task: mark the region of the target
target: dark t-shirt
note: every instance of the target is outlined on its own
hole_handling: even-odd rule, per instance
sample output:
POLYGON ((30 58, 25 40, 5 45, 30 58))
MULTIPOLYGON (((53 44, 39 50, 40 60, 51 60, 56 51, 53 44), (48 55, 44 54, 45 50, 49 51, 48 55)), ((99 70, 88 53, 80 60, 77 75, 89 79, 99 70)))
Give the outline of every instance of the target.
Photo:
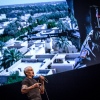
MULTIPOLYGON (((30 99, 28 100, 42 100, 41 95, 39 91, 39 88, 34 88, 30 90, 27 94, 28 98, 30 99)), ((22 82, 22 85, 27 85, 28 87, 38 82, 36 80, 32 78, 32 79, 26 77, 22 82)))

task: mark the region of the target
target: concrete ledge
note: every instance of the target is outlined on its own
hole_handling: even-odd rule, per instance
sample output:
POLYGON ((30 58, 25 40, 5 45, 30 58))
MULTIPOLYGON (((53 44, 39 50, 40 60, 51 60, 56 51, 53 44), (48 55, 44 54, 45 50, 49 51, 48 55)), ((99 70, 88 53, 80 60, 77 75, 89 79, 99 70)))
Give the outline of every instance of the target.
POLYGON ((58 73, 66 71, 73 70, 73 65, 71 64, 61 64, 57 63, 59 64, 51 64, 51 69, 56 69, 56 73, 58 73))

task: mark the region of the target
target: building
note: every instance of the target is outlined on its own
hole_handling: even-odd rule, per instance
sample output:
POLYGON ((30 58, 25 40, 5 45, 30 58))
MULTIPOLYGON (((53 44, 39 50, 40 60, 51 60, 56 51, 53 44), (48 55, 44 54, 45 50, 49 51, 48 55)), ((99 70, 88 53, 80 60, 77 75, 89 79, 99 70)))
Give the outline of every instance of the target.
POLYGON ((6 14, 0 14, 0 20, 5 19, 6 19, 6 14))

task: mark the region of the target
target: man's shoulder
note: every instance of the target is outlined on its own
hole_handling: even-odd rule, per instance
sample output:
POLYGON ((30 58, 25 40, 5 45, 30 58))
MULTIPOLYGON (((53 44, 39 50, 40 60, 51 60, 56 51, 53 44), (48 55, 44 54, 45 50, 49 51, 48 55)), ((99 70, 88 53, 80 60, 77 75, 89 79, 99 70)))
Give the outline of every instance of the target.
POLYGON ((31 79, 27 77, 26 77, 22 80, 25 81, 32 81, 36 82, 37 81, 33 78, 31 79))
POLYGON ((28 81, 28 78, 26 77, 21 81, 24 82, 28 81))

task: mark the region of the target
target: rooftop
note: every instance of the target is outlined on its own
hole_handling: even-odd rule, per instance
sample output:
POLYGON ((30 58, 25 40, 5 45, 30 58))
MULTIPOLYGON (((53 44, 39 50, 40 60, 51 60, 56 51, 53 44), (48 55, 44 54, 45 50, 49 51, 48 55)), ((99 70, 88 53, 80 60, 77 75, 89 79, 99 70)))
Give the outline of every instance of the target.
MULTIPOLYGON (((17 72, 19 72, 20 77, 21 76, 25 76, 24 73, 24 68, 28 66, 32 66, 32 67, 34 70, 35 75, 37 76, 42 74, 43 75, 50 75, 57 72, 58 71, 55 71, 59 69, 64 71, 65 69, 66 71, 65 67, 67 68, 68 65, 71 71, 73 68, 73 64, 75 63, 74 60, 70 60, 70 58, 74 58, 78 56, 79 53, 72 53, 58 54, 60 53, 56 54, 53 54, 45 53, 45 49, 44 42, 41 42, 41 40, 37 40, 35 41, 34 41, 33 45, 28 48, 29 49, 27 53, 24 54, 24 58, 21 59, 13 65, 7 69, 3 70, 0 74, 0 76, 8 76, 12 73, 17 72), (53 62, 57 59, 59 59, 59 60, 63 59, 64 61, 61 63, 55 63, 53 62), (53 66, 57 65, 58 66, 57 68, 53 66), (64 68, 62 67, 64 64, 64 68), (49 67, 52 66, 52 68, 49 67), (66 59, 67 57, 67 61, 66 59)), ((18 41, 14 43, 22 43, 21 45, 23 44, 24 47, 27 42, 23 43, 19 41, 18 41)), ((13 45, 15 44, 11 44, 11 46, 13 45)))

